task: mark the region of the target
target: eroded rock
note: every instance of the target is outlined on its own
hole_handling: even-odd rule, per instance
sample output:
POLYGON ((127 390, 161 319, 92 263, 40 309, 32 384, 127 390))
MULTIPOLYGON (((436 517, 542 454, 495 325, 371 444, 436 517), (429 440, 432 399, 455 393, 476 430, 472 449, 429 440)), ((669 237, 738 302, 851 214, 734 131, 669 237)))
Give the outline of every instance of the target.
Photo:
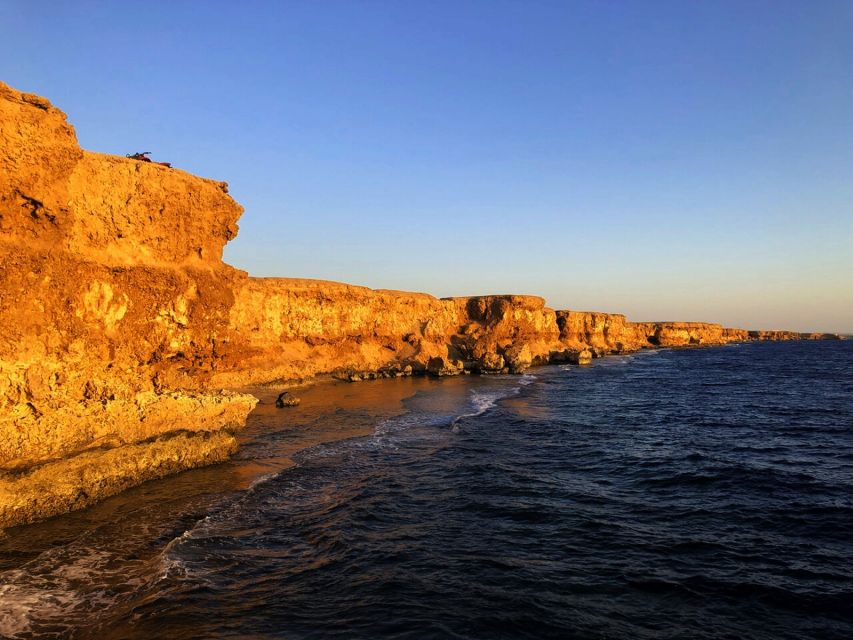
POLYGON ((556 363, 566 363, 582 365, 591 363, 593 356, 593 351, 589 349, 574 349, 569 348, 559 351, 551 352, 551 362, 556 363))
POLYGON ((506 363, 502 355, 492 351, 488 351, 481 356, 477 362, 478 367, 480 371, 489 372, 498 372, 504 369, 506 363))
POLYGON ((520 372, 569 352, 580 363, 589 356, 660 346, 711 345, 739 340, 818 339, 820 335, 776 331, 752 333, 705 323, 631 323, 619 314, 552 310, 537 296, 497 295, 439 299, 427 294, 390 291, 306 279, 254 278, 221 262, 222 248, 237 232, 242 208, 229 196, 226 183, 197 177, 180 170, 82 150, 64 114, 42 98, 18 92, 0 83, 0 316, 0 522, 0 527, 34 520, 84 506, 139 482, 225 459, 236 447, 232 431, 241 427, 257 399, 227 390, 249 385, 299 380, 326 373, 349 382, 416 375, 456 375, 474 370, 486 373, 520 372))
POLYGON ((289 392, 283 392, 278 395, 276 402, 276 407, 281 408, 299 406, 301 399, 289 392))
POLYGON ((528 344, 513 344, 506 348, 503 355, 510 372, 516 374, 522 373, 533 364, 533 355, 528 344))
POLYGON ((443 357, 434 357, 429 359, 425 370, 431 375, 436 377, 443 376, 450 376, 462 374, 464 371, 464 364, 462 361, 443 357))

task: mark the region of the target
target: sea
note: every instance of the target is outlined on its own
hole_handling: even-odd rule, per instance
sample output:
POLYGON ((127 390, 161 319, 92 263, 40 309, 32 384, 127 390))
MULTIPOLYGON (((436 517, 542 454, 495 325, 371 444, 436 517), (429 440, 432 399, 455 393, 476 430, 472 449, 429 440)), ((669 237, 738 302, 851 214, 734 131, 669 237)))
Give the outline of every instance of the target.
POLYGON ((0 636, 7 638, 307 638, 821 639, 853 639, 853 341, 732 344, 724 347, 648 351, 596 360, 589 366, 546 366, 518 375, 321 384, 305 390, 301 406, 277 411, 268 396, 246 431, 236 460, 143 485, 89 509, 11 531, 0 542, 0 636))

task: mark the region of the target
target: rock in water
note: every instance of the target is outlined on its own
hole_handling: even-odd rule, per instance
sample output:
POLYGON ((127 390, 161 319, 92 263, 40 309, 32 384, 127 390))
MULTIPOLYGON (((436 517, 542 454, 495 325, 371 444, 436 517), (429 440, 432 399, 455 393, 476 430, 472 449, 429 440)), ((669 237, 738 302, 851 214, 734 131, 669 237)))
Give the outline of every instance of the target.
POLYGON ((300 404, 301 400, 297 397, 289 392, 283 392, 277 397, 276 402, 276 407, 281 408, 296 406, 300 404))

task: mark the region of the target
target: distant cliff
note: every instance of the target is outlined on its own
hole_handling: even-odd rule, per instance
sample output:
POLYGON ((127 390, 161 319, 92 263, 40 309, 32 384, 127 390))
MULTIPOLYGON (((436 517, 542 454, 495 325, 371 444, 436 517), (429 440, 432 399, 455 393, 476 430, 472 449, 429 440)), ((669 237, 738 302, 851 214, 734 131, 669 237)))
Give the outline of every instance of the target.
POLYGON ((251 278, 221 261, 223 245, 235 236, 242 209, 228 194, 227 185, 154 164, 81 150, 64 114, 41 97, 20 93, 0 83, 0 354, 0 528, 80 508, 143 481, 226 459, 237 448, 234 436, 257 401, 250 395, 231 390, 251 384, 278 383, 329 373, 345 381, 418 374, 517 373, 530 366, 552 362, 584 362, 591 357, 657 346, 705 345, 748 340, 821 338, 825 335, 749 331, 702 323, 630 323, 622 315, 550 310, 539 297, 514 295, 440 299, 424 294, 389 291, 311 280, 251 278))

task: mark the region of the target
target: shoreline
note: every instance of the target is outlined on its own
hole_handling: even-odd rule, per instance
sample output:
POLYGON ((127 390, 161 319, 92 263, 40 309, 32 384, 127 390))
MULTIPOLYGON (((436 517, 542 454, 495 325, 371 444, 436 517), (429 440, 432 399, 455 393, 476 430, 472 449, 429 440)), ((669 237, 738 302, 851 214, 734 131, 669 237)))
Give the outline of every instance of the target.
MULTIPOLYGON (((235 442, 230 456, 211 464, 152 479, 108 496, 86 507, 82 513, 96 510, 106 502, 124 497, 130 499, 144 487, 169 482, 179 477, 205 472, 222 474, 226 484, 224 492, 245 490, 265 474, 282 472, 296 464, 291 457, 309 448, 338 441, 371 436, 381 420, 406 413, 402 403, 419 392, 434 389, 435 384, 452 384, 470 388, 469 382, 495 379, 495 375, 467 372, 454 375, 434 375, 421 371, 406 376, 388 377, 380 375, 349 380, 330 374, 319 375, 314 378, 243 386, 227 391, 252 396, 258 401, 246 418, 245 426, 233 432, 235 442), (273 458, 252 457, 252 445, 276 433, 292 441, 285 454, 281 452, 273 458), (355 410, 368 411, 368 423, 354 428, 339 428, 331 424, 336 413, 355 410), (295 408, 278 408, 275 404, 276 397, 283 391, 294 393, 302 402, 295 408)), ((531 367, 525 372, 551 367, 579 367, 613 358, 671 350, 690 350, 757 343, 749 341, 722 345, 689 345, 677 347, 645 347, 636 351, 602 354, 585 364, 562 363, 547 363, 531 367)), ((0 531, 0 540, 39 528, 50 528, 51 522, 81 514, 81 510, 74 509, 31 523, 25 523, 0 531)), ((524 373, 497 376, 507 380, 522 380, 524 373)), ((83 515, 81 521, 89 520, 83 515)))
MULTIPOLYGON (((235 391, 252 394, 259 399, 256 407, 247 417, 246 426, 235 434, 239 448, 234 456, 219 463, 148 481, 111 496, 85 509, 64 513, 36 522, 9 528, 0 535, 0 570, 16 569, 59 543, 72 541, 86 532, 112 526, 134 512, 159 511, 161 504, 215 504, 209 509, 215 510, 232 501, 266 478, 276 476, 296 466, 299 454, 318 446, 374 436, 383 421, 392 420, 410 412, 404 403, 425 392, 428 403, 442 396, 462 412, 471 390, 498 380, 514 381, 521 387, 524 375, 500 376, 477 375, 446 377, 420 376, 375 380, 376 384, 355 384, 326 376, 307 381, 243 387, 235 391), (296 408, 277 408, 274 400, 284 388, 294 393, 302 400, 296 408), (276 442, 273 451, 266 446, 269 441, 276 442)), ((758 345, 755 341, 722 345, 695 345, 683 347, 652 347, 628 353, 616 353, 596 358, 592 365, 621 357, 642 356, 666 351, 699 350, 716 347, 758 345)), ((479 415, 481 410, 455 415, 446 427, 451 430, 461 418, 479 415)), ((548 364, 530 370, 553 368, 586 368, 586 365, 548 364)), ((164 530, 175 525, 168 509, 160 520, 164 530)), ((513 394, 497 398, 495 402, 513 402, 513 394)), ((195 513, 199 507, 186 506, 186 512, 195 513)), ((212 511, 202 511, 204 519, 212 511)))
MULTIPOLYGON (((326 375, 307 380, 245 386, 231 391, 253 395, 259 401, 247 417, 245 427, 234 433, 237 445, 233 456, 218 463, 150 480, 110 496, 84 509, 61 513, 39 521, 7 528, 0 536, 0 557, 10 551, 5 546, 27 536, 26 548, 32 550, 39 548, 38 539, 55 536, 50 531, 82 530, 107 524, 128 504, 141 500, 143 504, 153 505, 173 494, 184 497, 209 492, 224 496, 245 491, 265 476, 279 474, 296 465, 294 457, 313 447, 346 440, 372 436, 383 420, 399 417, 408 411, 403 403, 421 392, 445 392, 449 385, 468 393, 480 380, 487 384, 492 380, 521 381, 523 374, 496 377, 489 375, 430 376, 426 373, 399 378, 364 380, 364 384, 356 384, 326 375), (296 408, 277 408, 274 400, 284 389, 293 393, 302 400, 296 408), (263 442, 271 437, 278 441, 275 455, 269 456, 263 449, 263 442), (354 417, 354 425, 341 423, 354 417)), ((691 350, 730 346, 747 346, 759 343, 753 341, 721 345, 692 345, 680 347, 650 347, 631 352, 607 354, 594 359, 592 364, 626 356, 646 355, 671 350, 691 350)), ((557 363, 532 367, 529 372, 552 367, 583 368, 588 365, 557 363)), ((0 568, 7 568, 5 561, 0 568)))
POLYGON ((0 82, 0 120, 14 125, 0 128, 0 266, 0 323, 9 330, 0 339, 0 529, 88 507, 107 497, 149 481, 226 460, 239 450, 239 433, 258 401, 254 395, 227 390, 325 376, 356 380, 424 374, 441 377, 472 373, 521 373, 530 367, 550 363, 581 363, 611 352, 632 352, 642 347, 719 344, 743 340, 819 339, 831 336, 781 331, 754 331, 701 322, 629 322, 623 314, 551 309, 542 297, 516 294, 439 298, 425 293, 381 290, 320 280, 252 277, 222 261, 223 246, 237 235, 242 208, 228 193, 228 184, 151 163, 83 150, 65 114, 44 98, 17 91, 0 82))
POLYGON ((284 473, 298 464, 299 455, 313 448, 348 440, 374 436, 382 423, 409 413, 404 403, 421 392, 431 399, 444 395, 452 405, 461 405, 478 378, 467 376, 453 379, 420 377, 380 381, 373 385, 354 385, 329 378, 321 382, 303 384, 299 388, 300 406, 293 408, 277 408, 274 401, 279 390, 256 386, 245 388, 257 393, 260 401, 248 418, 246 427, 237 434, 239 449, 236 455, 218 464, 192 469, 146 482, 111 496, 85 509, 59 514, 41 521, 8 528, 0 538, 0 570, 14 569, 64 541, 72 541, 87 532, 116 526, 124 518, 134 518, 135 513, 154 515, 165 504, 162 526, 168 529, 176 505, 182 505, 186 513, 199 513, 192 503, 208 504, 208 510, 201 510, 202 517, 223 508, 266 478, 284 473))
MULTIPOLYGON (((714 379, 710 361, 730 370, 730 362, 740 363, 735 377, 750 376, 748 363, 760 352, 773 355, 763 363, 793 362, 786 353, 809 353, 809 363, 821 362, 826 352, 846 353, 845 345, 759 345, 747 342, 713 354, 705 349, 650 349, 596 359, 591 366, 549 365, 520 376, 473 376, 404 378, 357 385, 329 379, 289 389, 302 399, 297 407, 279 409, 273 404, 279 388, 245 388, 261 399, 239 436, 241 449, 231 461, 140 485, 90 508, 13 530, 11 538, 0 539, 0 569, 4 583, 4 604, 18 613, 5 621, 55 626, 100 624, 99 611, 85 604, 96 596, 112 603, 104 637, 120 637, 133 622, 127 615, 127 603, 146 603, 149 597, 168 598, 162 585, 183 582, 203 586, 207 580, 227 582, 230 563, 263 561, 263 548, 251 546, 254 539, 300 539, 299 517, 306 510, 336 518, 349 513, 349 498, 355 501, 354 511, 364 514, 364 503, 358 503, 362 484, 348 486, 341 478, 369 478, 375 488, 387 483, 393 493, 398 477, 419 479, 418 466, 405 463, 413 457, 466 459, 477 469, 484 441, 498 442, 511 457, 514 443, 549 451, 548 443, 564 428, 562 442, 584 443, 591 431, 622 432, 620 439, 630 448, 633 434, 625 431, 625 410, 620 422, 612 420, 600 397, 582 391, 592 385, 612 392, 636 377, 630 370, 646 369, 645 382, 664 397, 668 392, 660 377, 680 377, 685 365, 700 377, 686 381, 702 398, 702 380, 714 379), (569 402, 561 416, 541 400, 560 393, 560 383, 569 402), (479 416, 496 406, 511 413, 466 424, 466 417, 479 416), (587 421, 588 414, 573 409, 592 404, 600 409, 598 424, 587 421), (512 417, 525 416, 532 430, 529 435, 512 417), (296 516, 265 519, 267 511, 296 516), (304 482, 317 469, 324 470, 315 482, 304 482), (540 381, 525 387, 525 377, 533 375, 540 381), (461 441, 452 428, 461 422, 461 441)), ((561 466, 569 476, 583 475, 576 463, 589 460, 583 452, 574 462, 561 466)), ((645 399, 641 387, 622 409, 645 399)), ((152 625, 159 624, 158 614, 149 610, 145 619, 152 625)), ((612 441, 606 437, 589 445, 593 451, 612 441)), ((659 443, 661 456, 671 455, 669 443, 659 443)), ((665 431, 645 441, 647 445, 666 438, 665 431)), ((345 519, 337 523, 346 532, 350 523, 345 519)), ((452 487, 454 465, 446 471, 452 487)), ((724 399, 727 392, 715 387, 714 392, 724 399)), ((489 484, 479 495, 492 496, 489 484)), ((408 507, 386 502, 389 509, 408 507)), ((713 428, 701 431, 715 439, 713 428)), ((760 437, 762 426, 751 425, 760 437)), ((287 556, 288 545, 278 550, 287 556)), ((140 636, 154 627, 141 628, 140 636)), ((304 562, 297 553, 293 562, 304 562)))

